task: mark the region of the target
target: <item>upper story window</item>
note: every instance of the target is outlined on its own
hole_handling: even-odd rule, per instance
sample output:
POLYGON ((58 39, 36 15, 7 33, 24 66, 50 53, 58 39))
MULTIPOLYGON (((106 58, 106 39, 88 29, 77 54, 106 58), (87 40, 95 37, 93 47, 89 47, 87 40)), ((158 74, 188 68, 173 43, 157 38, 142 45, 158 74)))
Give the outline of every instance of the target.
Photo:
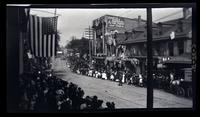
POLYGON ((161 22, 159 22, 158 25, 158 31, 159 35, 162 35, 163 33, 163 26, 161 22))
POLYGON ((184 52, 184 42, 182 41, 178 41, 178 47, 179 55, 183 54, 184 52))
POLYGON ((177 24, 177 28, 176 32, 183 32, 183 22, 181 21, 180 20, 177 24))

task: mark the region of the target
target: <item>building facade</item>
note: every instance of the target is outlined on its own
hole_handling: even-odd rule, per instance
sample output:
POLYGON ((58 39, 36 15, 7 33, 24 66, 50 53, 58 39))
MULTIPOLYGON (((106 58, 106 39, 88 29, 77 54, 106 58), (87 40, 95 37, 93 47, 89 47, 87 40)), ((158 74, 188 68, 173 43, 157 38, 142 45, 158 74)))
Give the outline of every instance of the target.
MULTIPOLYGON (((191 49, 192 39, 191 35, 192 31, 192 19, 191 15, 184 13, 188 10, 187 9, 183 9, 183 18, 162 22, 157 23, 152 25, 153 40, 152 44, 153 56, 154 59, 153 64, 155 69, 159 68, 158 67, 158 64, 167 62, 174 63, 178 63, 183 64, 181 63, 186 63, 190 64, 191 60, 191 49)), ((147 60, 146 62, 147 54, 147 44, 146 46, 147 38, 147 32, 146 25, 142 25, 144 26, 137 27, 133 29, 131 36, 129 36, 126 40, 121 42, 120 45, 125 46, 126 50, 124 51, 124 55, 129 58, 136 58, 140 60, 140 65, 141 73, 144 73, 146 70, 147 60)), ((176 70, 176 67, 172 68, 176 70)))
POLYGON ((122 34, 126 32, 131 32, 134 28, 144 24, 145 23, 144 20, 143 21, 139 15, 138 18, 139 19, 133 19, 122 17, 110 15, 105 15, 93 21, 93 25, 92 27, 94 32, 93 42, 93 52, 92 52, 94 56, 99 55, 99 54, 107 56, 111 56, 117 54, 113 51, 116 50, 117 41, 115 39, 115 34, 122 34))
MULTIPOLYGON (((136 71, 140 74, 146 73, 147 61, 147 44, 146 46, 147 38, 147 30, 146 21, 142 20, 140 16, 138 16, 138 19, 132 19, 109 15, 105 15, 93 21, 93 29, 94 33, 93 46, 94 47, 93 56, 99 56, 103 62, 103 58, 110 57, 131 59, 135 59, 140 60, 136 71)), ((191 49, 192 39, 191 35, 192 31, 192 18, 188 8, 183 8, 183 17, 176 19, 162 22, 154 23, 152 25, 153 40, 152 44, 153 60, 153 66, 154 70, 165 67, 164 64, 168 62, 171 63, 177 63, 171 68, 176 69, 177 66, 186 67, 190 67, 191 61, 191 49), (185 66, 182 64, 188 64, 185 66)))

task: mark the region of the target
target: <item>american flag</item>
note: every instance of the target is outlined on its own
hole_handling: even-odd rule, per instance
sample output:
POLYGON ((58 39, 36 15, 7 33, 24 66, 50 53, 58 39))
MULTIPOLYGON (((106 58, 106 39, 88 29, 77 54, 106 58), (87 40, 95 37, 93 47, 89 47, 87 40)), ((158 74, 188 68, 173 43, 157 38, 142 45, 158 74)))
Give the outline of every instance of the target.
POLYGON ((39 57, 51 57, 56 54, 56 46, 57 24, 57 17, 39 17, 35 15, 30 15, 30 24, 29 22, 30 28, 30 39, 31 51, 34 56, 39 57))

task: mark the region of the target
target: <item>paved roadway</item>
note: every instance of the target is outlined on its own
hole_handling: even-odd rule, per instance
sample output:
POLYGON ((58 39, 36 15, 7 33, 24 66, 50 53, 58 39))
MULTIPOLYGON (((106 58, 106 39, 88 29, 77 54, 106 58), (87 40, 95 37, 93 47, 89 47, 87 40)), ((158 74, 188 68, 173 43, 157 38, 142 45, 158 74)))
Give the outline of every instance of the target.
MULTIPOLYGON (((54 70, 56 74, 56 76, 64 80, 75 83, 79 86, 84 90, 85 94, 84 96, 88 96, 86 95, 92 96, 96 95, 100 99, 104 100, 103 107, 105 107, 105 102, 109 101, 111 102, 115 102, 115 107, 118 108, 146 108, 146 102, 147 92, 146 88, 137 87, 124 84, 123 86, 118 86, 118 83, 116 82, 106 80, 98 79, 91 77, 76 74, 71 72, 66 66, 66 62, 57 58, 56 60, 55 58, 55 63, 54 70)), ((165 92, 161 90, 154 89, 154 108, 191 108, 192 106, 192 100, 183 97, 179 97, 175 95, 165 92)))

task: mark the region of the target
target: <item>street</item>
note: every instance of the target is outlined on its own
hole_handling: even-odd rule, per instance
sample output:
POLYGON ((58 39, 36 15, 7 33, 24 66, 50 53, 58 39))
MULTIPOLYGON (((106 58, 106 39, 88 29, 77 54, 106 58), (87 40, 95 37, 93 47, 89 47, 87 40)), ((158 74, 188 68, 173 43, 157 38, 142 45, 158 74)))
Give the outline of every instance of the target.
MULTIPOLYGON (((138 87, 130 85, 124 84, 122 85, 124 86, 118 86, 118 82, 109 81, 109 80, 98 79, 91 77, 81 75, 74 73, 71 72, 69 68, 67 68, 66 63, 66 61, 59 59, 61 58, 57 58, 55 59, 54 70, 57 77, 67 81, 72 82, 76 84, 83 89, 85 93, 84 97, 88 95, 88 96, 92 96, 96 95, 98 98, 104 100, 103 107, 106 107, 106 103, 107 101, 115 103, 115 107, 119 109, 120 108, 146 108, 146 102, 147 92, 146 88, 138 87)), ((192 100, 183 97, 179 97, 175 95, 162 91, 163 90, 154 89, 154 100, 153 107, 156 108, 192 108, 192 100)))

